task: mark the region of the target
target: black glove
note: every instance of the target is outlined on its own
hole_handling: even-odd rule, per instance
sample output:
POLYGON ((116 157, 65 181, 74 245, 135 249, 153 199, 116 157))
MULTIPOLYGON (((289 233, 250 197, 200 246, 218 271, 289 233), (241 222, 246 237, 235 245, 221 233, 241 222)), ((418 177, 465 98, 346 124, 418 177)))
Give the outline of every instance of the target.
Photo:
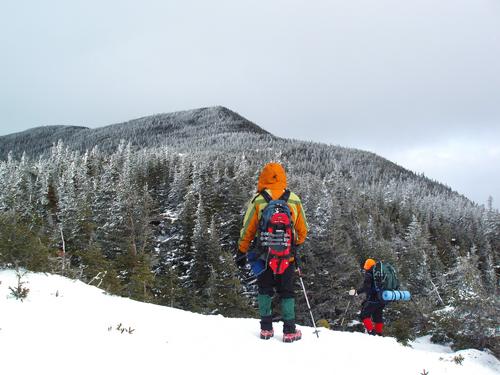
POLYGON ((236 253, 235 262, 237 266, 237 267, 241 268, 245 267, 247 261, 247 257, 246 254, 241 252, 242 251, 237 250, 236 253))
POLYGON ((302 244, 298 244, 300 245, 295 245, 293 251, 297 266, 300 267, 304 264, 306 263, 305 260, 305 255, 301 253, 302 249, 302 244))
POLYGON ((307 263, 306 256, 303 254, 302 254, 298 255, 298 256, 301 264, 305 264, 307 263))

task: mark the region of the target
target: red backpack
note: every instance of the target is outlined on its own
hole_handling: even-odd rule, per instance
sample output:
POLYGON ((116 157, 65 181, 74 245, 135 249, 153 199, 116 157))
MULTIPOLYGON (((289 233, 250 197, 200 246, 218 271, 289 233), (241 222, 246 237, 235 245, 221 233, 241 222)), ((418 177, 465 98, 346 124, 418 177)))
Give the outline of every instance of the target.
POLYGON ((267 202, 267 206, 263 209, 259 223, 259 239, 262 252, 267 254, 267 262, 269 266, 275 274, 282 274, 288 267, 290 263, 289 260, 292 255, 293 235, 294 232, 290 209, 287 203, 291 192, 287 189, 280 198, 275 200, 265 190, 260 193, 267 202))

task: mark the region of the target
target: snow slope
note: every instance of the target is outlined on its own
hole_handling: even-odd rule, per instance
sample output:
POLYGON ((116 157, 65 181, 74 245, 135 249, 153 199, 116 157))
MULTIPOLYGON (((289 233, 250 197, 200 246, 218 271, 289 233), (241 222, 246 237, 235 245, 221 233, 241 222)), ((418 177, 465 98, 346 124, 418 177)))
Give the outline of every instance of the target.
POLYGON ((412 343, 413 348, 402 346, 391 337, 374 337, 358 333, 339 332, 322 329, 318 339, 310 327, 301 327, 304 336, 301 341, 290 344, 281 342, 281 325, 275 326, 276 337, 266 342, 258 338, 258 321, 254 319, 231 319, 220 316, 205 316, 176 309, 138 302, 119 297, 107 295, 97 288, 59 276, 28 272, 23 278, 31 292, 23 302, 12 297, 9 287, 17 286, 15 271, 0 271, 0 353, 2 374, 72 374, 171 374, 186 373, 201 374, 254 374, 261 371, 288 374, 363 374, 369 369, 371 374, 399 375, 406 374, 422 374, 424 369, 429 375, 452 374, 488 375, 500 373, 500 362, 489 354, 475 350, 466 350, 454 353, 449 348, 429 343, 426 337, 412 343), (460 366, 454 360, 459 354, 465 359, 460 366))

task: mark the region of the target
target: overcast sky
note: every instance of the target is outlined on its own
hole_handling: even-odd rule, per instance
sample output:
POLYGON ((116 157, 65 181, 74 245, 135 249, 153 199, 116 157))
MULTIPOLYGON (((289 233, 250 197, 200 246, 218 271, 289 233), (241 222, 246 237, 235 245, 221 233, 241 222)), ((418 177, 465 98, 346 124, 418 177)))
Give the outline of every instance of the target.
POLYGON ((500 207, 500 2, 496 0, 326 0, 247 0, 69 1, 0 1, 0 135, 48 124, 67 124, 97 127, 152 114, 216 105, 226 106, 278 136, 317 141, 372 151, 407 168, 442 182, 480 204, 485 204, 489 195, 494 197, 496 208, 500 207))

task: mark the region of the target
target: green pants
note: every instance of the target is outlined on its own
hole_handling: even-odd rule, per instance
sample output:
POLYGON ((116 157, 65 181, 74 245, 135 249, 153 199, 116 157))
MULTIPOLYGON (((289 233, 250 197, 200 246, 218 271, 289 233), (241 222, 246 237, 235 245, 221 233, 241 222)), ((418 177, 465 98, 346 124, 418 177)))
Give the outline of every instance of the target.
MULTIPOLYGON (((295 302, 294 298, 282 298, 281 301, 281 311, 282 317, 284 321, 289 320, 295 320, 295 302)), ((258 297, 259 313, 261 317, 272 316, 272 297, 268 295, 263 294, 259 294, 258 297)))

